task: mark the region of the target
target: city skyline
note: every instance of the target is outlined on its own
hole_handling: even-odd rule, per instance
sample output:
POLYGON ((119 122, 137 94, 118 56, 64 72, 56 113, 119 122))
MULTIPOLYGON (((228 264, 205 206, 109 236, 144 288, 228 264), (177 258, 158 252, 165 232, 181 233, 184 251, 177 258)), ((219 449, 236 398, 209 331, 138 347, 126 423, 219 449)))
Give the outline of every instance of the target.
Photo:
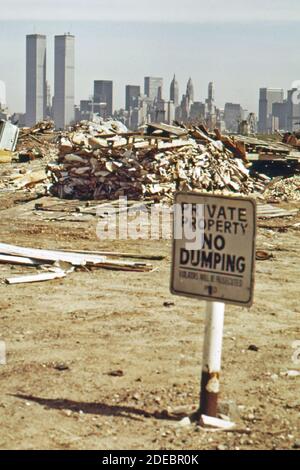
POLYGON ((1 50, 0 57, 1 80, 5 80, 7 87, 7 101, 11 111, 25 112, 25 87, 23 77, 25 73, 24 38, 25 34, 40 33, 48 35, 47 50, 47 79, 50 83, 52 95, 54 88, 54 68, 51 62, 54 52, 54 36, 69 31, 76 36, 75 66, 76 68, 75 103, 92 95, 93 79, 114 80, 115 90, 114 94, 115 109, 125 108, 124 88, 128 83, 143 86, 144 76, 160 76, 164 78, 163 96, 168 96, 168 88, 175 73, 180 86, 180 97, 190 75, 193 80, 196 100, 202 101, 206 96, 207 82, 214 81, 216 88, 216 104, 223 109, 225 102, 235 102, 252 111, 258 113, 258 91, 262 86, 289 89, 293 81, 300 77, 300 67, 297 60, 296 49, 299 32, 282 24, 277 27, 276 37, 270 35, 275 27, 270 25, 249 25, 243 26, 254 34, 258 28, 259 35, 249 46, 250 38, 246 37, 230 51, 226 49, 240 32, 241 25, 227 26, 222 24, 216 31, 212 25, 202 25, 200 29, 193 25, 176 25, 172 24, 136 25, 133 33, 130 23, 116 23, 110 24, 93 22, 85 23, 38 23, 35 29, 32 22, 21 24, 17 22, 1 22, 0 40, 4 46, 1 50), (188 31, 196 39, 199 46, 206 37, 207 45, 199 49, 195 62, 195 52, 191 47, 196 45, 184 34, 188 31), (249 73, 243 75, 234 69, 235 65, 236 47, 240 55, 243 48, 240 70, 249 69, 249 73), (262 59, 258 44, 263 40, 262 46, 271 46, 272 41, 271 57, 262 59), (230 33, 230 37, 222 41, 222 50, 225 46, 226 52, 220 52, 219 36, 224 32, 230 33), (294 40, 289 44, 289 54, 285 53, 287 38, 280 42, 288 28, 287 37, 294 40), (176 49, 186 49, 185 57, 178 60, 176 49), (110 53, 99 55, 99 59, 95 60, 100 43, 101 49, 110 53), (14 55, 7 53, 8 46, 14 51, 14 55), (276 64, 270 65, 274 58, 276 47, 276 64), (162 43, 161 50, 157 50, 157 43, 162 43), (175 35, 178 42, 174 47, 175 35), (282 66, 278 67, 281 58, 282 66))
MULTIPOLYGON (((127 84, 125 88, 125 106, 118 109, 113 106, 114 94, 114 80, 94 80, 93 94, 75 103, 75 36, 68 32, 62 35, 55 35, 54 74, 54 94, 51 100, 51 88, 47 80, 46 68, 47 46, 47 35, 33 34, 26 35, 26 113, 18 114, 18 120, 30 127, 42 119, 52 118, 57 129, 64 129, 75 121, 93 118, 94 112, 103 118, 115 117, 125 123, 128 127, 134 129, 151 122, 173 123, 174 119, 184 122, 198 120, 205 122, 208 128, 238 132, 240 125, 249 124, 254 132, 257 127, 255 113, 246 109, 239 103, 226 102, 224 108, 219 108, 216 104, 214 83, 209 81, 207 99, 199 101, 195 96, 193 80, 190 76, 179 105, 180 90, 175 73, 170 84, 169 96, 163 93, 164 77, 144 76, 144 93, 141 93, 140 85, 127 84)), ((296 81, 286 95, 283 88, 259 88, 258 132, 263 133, 273 132, 277 129, 293 130, 300 118, 300 105, 293 100, 296 81)), ((5 101, 5 83, 2 81, 1 100, 5 101)), ((8 107, 1 108, 2 116, 9 116, 8 107)))

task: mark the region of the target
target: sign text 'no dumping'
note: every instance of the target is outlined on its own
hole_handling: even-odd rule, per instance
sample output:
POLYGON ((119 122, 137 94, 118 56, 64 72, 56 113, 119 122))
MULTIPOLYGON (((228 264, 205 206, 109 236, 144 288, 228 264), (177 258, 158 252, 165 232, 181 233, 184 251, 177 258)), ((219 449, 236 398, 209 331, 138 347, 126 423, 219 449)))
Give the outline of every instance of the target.
POLYGON ((249 198, 220 196, 194 193, 176 193, 175 200, 172 270, 171 279, 171 290, 173 294, 195 297, 211 301, 216 301, 249 307, 253 301, 256 224, 256 205, 254 200, 249 198))

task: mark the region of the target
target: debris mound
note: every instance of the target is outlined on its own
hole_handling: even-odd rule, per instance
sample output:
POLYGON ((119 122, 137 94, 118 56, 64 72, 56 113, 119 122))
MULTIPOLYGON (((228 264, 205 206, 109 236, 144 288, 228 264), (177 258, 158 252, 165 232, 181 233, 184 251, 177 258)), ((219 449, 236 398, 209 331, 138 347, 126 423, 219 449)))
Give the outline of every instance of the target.
POLYGON ((277 178, 273 180, 271 184, 269 184, 265 191, 263 195, 266 199, 269 199, 285 201, 300 201, 300 176, 293 176, 295 177, 283 178, 277 178))
POLYGON ((43 121, 30 128, 22 128, 20 131, 17 148, 18 159, 20 163, 37 159, 44 158, 48 160, 53 159, 57 157, 57 148, 56 141, 58 133, 54 132, 54 121, 43 121))
POLYGON ((152 199, 157 200, 170 199, 177 190, 233 192, 248 194, 256 190, 261 190, 264 186, 250 177, 249 172, 242 160, 233 156, 232 152, 219 140, 201 141, 191 137, 190 133, 173 135, 175 131, 170 132, 170 137, 162 137, 154 134, 150 135, 129 133, 123 125, 117 122, 105 123, 105 125, 83 122, 75 127, 73 131, 61 135, 59 143, 59 155, 58 164, 49 166, 53 182, 52 193, 60 198, 83 199, 116 199, 123 195, 133 199, 152 199))

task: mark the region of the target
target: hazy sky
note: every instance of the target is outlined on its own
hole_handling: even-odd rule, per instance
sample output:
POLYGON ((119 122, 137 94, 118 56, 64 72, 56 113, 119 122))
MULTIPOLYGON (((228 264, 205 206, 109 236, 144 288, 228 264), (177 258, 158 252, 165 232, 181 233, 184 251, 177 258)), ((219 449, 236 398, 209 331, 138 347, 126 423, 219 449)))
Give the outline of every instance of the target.
POLYGON ((207 93, 207 85, 212 79, 215 83, 217 104, 223 108, 225 101, 239 102, 249 110, 257 111, 258 87, 263 86, 290 88, 293 81, 300 78, 300 0, 225 0, 63 0, 0 0, 0 80, 5 80, 7 87, 7 100, 11 110, 25 111, 25 34, 43 33, 48 35, 47 54, 47 74, 53 90, 53 35, 71 31, 76 37, 76 102, 92 94, 93 79, 114 79, 114 107, 124 106, 124 88, 127 83, 143 85, 143 76, 154 75, 164 77, 164 96, 169 96, 169 84, 175 71, 179 81, 181 95, 185 90, 187 79, 192 75, 196 100, 204 100, 207 93))

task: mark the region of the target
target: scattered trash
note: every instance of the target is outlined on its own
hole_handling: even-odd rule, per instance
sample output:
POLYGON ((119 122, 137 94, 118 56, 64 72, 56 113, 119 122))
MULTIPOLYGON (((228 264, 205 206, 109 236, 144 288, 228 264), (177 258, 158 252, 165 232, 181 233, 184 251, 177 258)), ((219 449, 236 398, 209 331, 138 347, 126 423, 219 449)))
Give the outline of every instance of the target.
POLYGON ((288 210, 272 206, 271 204, 264 204, 258 203, 257 206, 257 215, 258 219, 283 218, 281 217, 291 217, 295 216, 298 212, 298 209, 288 210))
POLYGON ((204 415, 202 414, 200 418, 200 425, 204 427, 213 428, 222 430, 226 430, 233 429, 236 425, 234 422, 228 421, 213 417, 204 415))
POLYGON ((184 418, 180 420, 179 425, 181 427, 187 427, 191 425, 192 423, 190 418, 188 417, 184 417, 184 418))
POLYGON ((270 183, 263 194, 266 200, 267 199, 286 201, 300 201, 300 176, 294 176, 289 178, 281 178, 270 183))
POLYGON ((18 138, 19 133, 19 129, 18 127, 14 125, 9 121, 0 120, 0 150, 12 151, 13 152, 15 150, 18 138))
POLYGON ((1 150, 0 148, 0 163, 11 163, 13 155, 13 153, 9 150, 1 150))
POLYGON ((55 364, 53 367, 55 370, 62 371, 70 370, 70 368, 67 364, 63 363, 57 363, 59 364, 55 364))
POLYGON ((16 277, 8 278, 4 279, 7 284, 13 284, 30 283, 46 281, 52 280, 60 278, 66 277, 66 273, 63 271, 59 272, 50 273, 43 273, 32 275, 27 275, 16 277))
POLYGON ((175 304, 174 302, 166 301, 163 303, 163 306, 168 308, 174 306, 175 304))
POLYGON ((124 375, 124 374, 123 370, 119 369, 117 370, 113 370, 108 372, 107 375, 114 377, 123 377, 124 375))
POLYGON ((300 375, 300 371, 296 370, 291 370, 284 372, 280 373, 281 376, 291 377, 292 378, 299 377, 300 375))
POLYGON ((217 445, 216 449, 220 451, 224 451, 228 449, 227 448, 225 445, 220 444, 218 445, 217 445))
POLYGON ((111 259, 106 256, 99 256, 88 252, 82 253, 77 253, 62 251, 35 249, 0 243, 0 263, 5 264, 35 266, 45 269, 45 272, 32 275, 27 275, 9 278, 4 279, 7 284, 11 284, 28 283, 46 281, 64 277, 73 271, 75 267, 88 267, 89 269, 100 268, 138 272, 150 272, 154 270, 151 264, 138 261, 111 259))
POLYGON ((273 259, 273 254, 262 250, 257 250, 256 253, 256 260, 262 261, 271 259, 272 257, 273 259))

